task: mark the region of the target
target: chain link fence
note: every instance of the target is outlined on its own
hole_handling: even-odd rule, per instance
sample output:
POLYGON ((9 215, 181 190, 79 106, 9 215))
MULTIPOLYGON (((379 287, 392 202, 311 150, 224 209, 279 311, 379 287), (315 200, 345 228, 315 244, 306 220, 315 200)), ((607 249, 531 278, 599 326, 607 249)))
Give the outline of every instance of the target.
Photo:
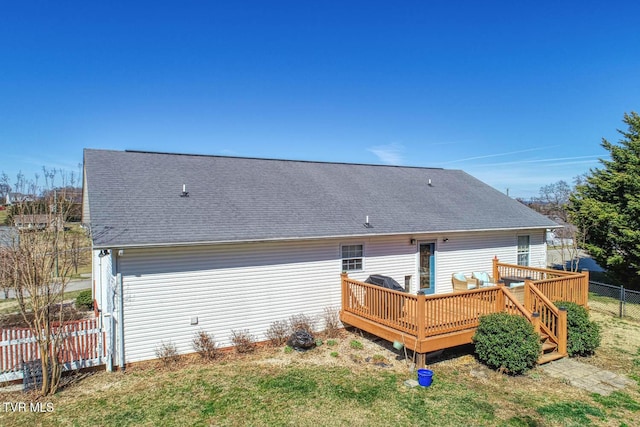
POLYGON ((616 286, 597 282, 589 281, 589 308, 623 318, 629 318, 640 321, 640 291, 626 289, 622 286, 616 286))

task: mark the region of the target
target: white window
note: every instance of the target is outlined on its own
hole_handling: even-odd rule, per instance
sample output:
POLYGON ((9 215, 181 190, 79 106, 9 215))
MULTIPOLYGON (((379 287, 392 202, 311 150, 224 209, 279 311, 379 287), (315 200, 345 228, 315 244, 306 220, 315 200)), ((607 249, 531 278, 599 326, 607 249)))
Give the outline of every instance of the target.
POLYGON ((518 236, 517 255, 517 264, 523 266, 529 266, 530 254, 530 236, 526 235, 522 236, 518 236))
POLYGON ((341 245, 342 271, 355 271, 363 269, 363 245, 362 244, 358 245, 341 245))

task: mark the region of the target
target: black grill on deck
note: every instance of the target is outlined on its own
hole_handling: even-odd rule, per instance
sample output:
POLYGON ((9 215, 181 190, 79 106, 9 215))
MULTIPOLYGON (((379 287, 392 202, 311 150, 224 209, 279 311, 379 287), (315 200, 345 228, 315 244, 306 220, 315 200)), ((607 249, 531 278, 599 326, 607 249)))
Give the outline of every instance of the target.
POLYGON ((397 291, 405 292, 405 289, 397 282, 392 278, 388 276, 381 275, 375 274, 377 275, 370 275, 365 281, 365 283, 372 284, 385 288, 397 291))

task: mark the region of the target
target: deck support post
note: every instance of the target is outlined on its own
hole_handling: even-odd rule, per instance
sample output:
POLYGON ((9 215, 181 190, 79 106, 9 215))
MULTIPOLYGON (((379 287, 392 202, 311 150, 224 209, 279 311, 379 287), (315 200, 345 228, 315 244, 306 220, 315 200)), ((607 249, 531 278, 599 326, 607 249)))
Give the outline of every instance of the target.
POLYGON ((425 368, 426 364, 426 353, 417 353, 416 362, 416 368, 425 368))
POLYGON ((498 264, 499 260, 496 255, 495 257, 494 255, 492 266, 492 272, 494 280, 497 284, 500 280, 500 273, 498 268, 498 264))
POLYGON ((559 311, 557 329, 558 344, 557 351, 564 356, 568 356, 567 347, 567 311, 565 307, 559 307, 559 311))
POLYGON ((531 297, 530 293, 531 281, 529 280, 525 280, 523 306, 530 312, 534 311, 532 305, 531 297))
POLYGON ((498 284, 498 292, 496 295, 496 312, 500 312, 504 311, 506 307, 505 300, 504 288, 504 284, 498 284))
POLYGON ((347 291, 346 280, 348 277, 348 273, 342 271, 341 276, 341 302, 343 311, 347 306, 348 308, 347 301, 347 291))
POLYGON ((536 333, 536 334, 540 335, 540 313, 538 312, 534 312, 532 315, 531 322, 534 328, 534 330, 536 333))
POLYGON ((417 338, 414 350, 416 352, 418 352, 417 359, 417 366, 422 369, 425 365, 426 357, 425 353, 422 353, 422 344, 426 338, 426 295, 422 292, 418 292, 417 297, 417 307, 416 314, 417 318, 415 323, 417 327, 417 338))

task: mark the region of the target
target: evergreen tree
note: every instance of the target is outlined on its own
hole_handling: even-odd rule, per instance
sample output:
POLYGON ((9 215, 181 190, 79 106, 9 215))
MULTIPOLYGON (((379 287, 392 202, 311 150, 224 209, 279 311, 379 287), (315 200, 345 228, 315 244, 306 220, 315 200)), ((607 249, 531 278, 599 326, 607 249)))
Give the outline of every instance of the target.
POLYGON ((615 144, 603 138, 602 145, 610 154, 611 160, 600 159, 603 167, 591 170, 584 182, 576 187, 576 192, 572 195, 570 209, 574 223, 585 233, 585 248, 598 263, 609 271, 613 278, 628 286, 635 287, 640 286, 640 116, 634 112, 624 115, 623 121, 628 127, 627 131, 617 130, 624 137, 615 144))

